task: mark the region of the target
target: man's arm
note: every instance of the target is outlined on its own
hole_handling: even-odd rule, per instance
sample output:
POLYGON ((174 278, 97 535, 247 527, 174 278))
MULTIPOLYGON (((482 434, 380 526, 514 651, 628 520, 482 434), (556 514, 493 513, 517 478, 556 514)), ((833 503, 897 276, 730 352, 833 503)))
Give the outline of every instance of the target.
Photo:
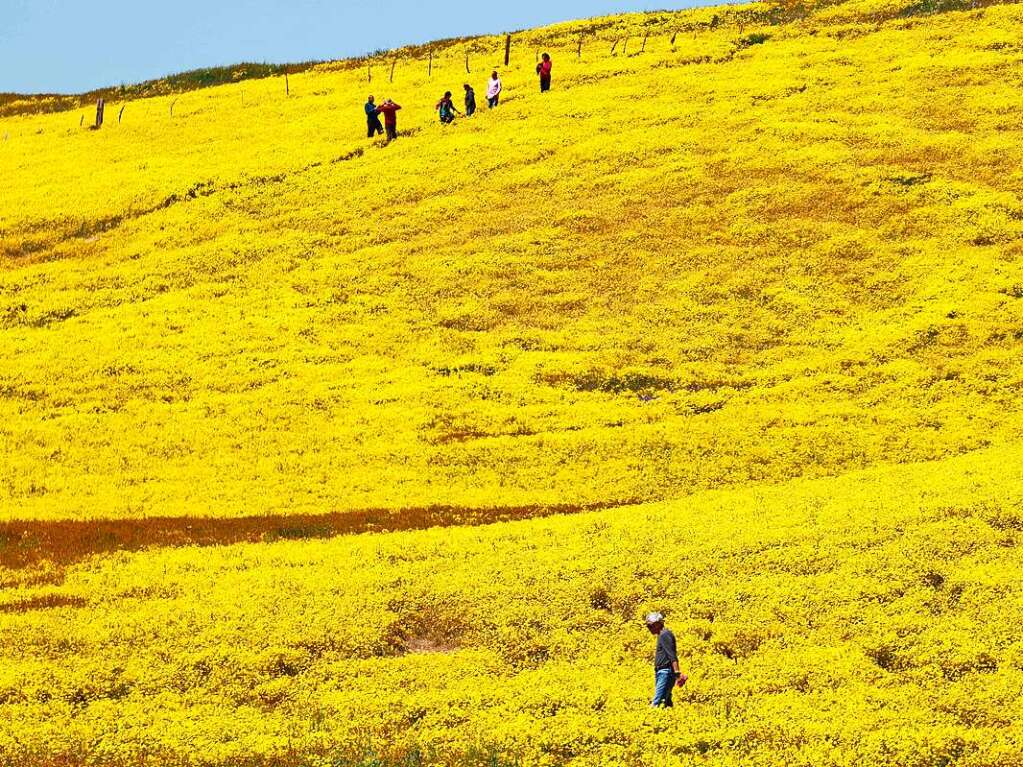
POLYGON ((676 641, 673 632, 666 637, 665 648, 671 660, 672 668, 676 678, 676 685, 681 686, 686 683, 687 678, 680 669, 677 653, 676 641))

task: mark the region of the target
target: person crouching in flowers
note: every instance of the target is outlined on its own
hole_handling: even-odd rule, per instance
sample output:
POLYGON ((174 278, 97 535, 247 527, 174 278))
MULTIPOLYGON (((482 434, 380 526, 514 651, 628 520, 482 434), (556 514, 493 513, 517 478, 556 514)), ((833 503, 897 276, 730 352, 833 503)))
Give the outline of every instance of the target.
POLYGON ((454 121, 457 110, 454 106, 452 99, 452 93, 448 90, 434 108, 438 111, 441 123, 445 124, 449 124, 454 121))
POLYGON ((656 612, 646 615, 646 624, 649 631, 657 637, 654 665, 655 671, 655 688, 651 707, 673 707, 672 688, 676 686, 681 687, 686 683, 688 677, 680 671, 674 634, 665 627, 663 614, 656 612))

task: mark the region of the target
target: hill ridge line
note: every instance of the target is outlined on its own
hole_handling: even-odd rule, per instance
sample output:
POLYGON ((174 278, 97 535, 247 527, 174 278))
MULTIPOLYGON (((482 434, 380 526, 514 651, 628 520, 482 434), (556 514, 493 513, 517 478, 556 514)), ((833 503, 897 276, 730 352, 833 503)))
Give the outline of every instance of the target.
MULTIPOLYGON (((843 4, 845 0, 826 0, 810 7, 799 4, 794 6, 770 5, 765 9, 750 7, 764 4, 753 0, 738 3, 632 12, 570 19, 534 27, 515 29, 505 32, 487 32, 414 43, 340 58, 277 63, 265 62, 240 62, 219 66, 200 67, 121 86, 110 85, 76 93, 39 92, 35 93, 0 92, 0 119, 15 116, 67 112, 89 106, 99 98, 124 103, 157 97, 177 95, 247 81, 299 74, 321 68, 338 69, 355 69, 386 56, 395 57, 401 54, 415 58, 436 50, 444 50, 505 34, 526 35, 565 25, 579 25, 581 34, 593 36, 612 27, 613 21, 600 26, 597 21, 634 16, 667 16, 683 18, 696 12, 714 11, 718 26, 757 24, 779 26, 812 18, 818 10, 843 4), (247 70, 258 70, 250 75, 247 70)), ((875 22, 879 24, 898 19, 977 10, 992 6, 1017 4, 1023 0, 920 0, 914 3, 909 0, 898 12, 880 13, 875 22)), ((672 28, 675 32, 689 32, 710 27, 712 23, 687 21, 672 28)))

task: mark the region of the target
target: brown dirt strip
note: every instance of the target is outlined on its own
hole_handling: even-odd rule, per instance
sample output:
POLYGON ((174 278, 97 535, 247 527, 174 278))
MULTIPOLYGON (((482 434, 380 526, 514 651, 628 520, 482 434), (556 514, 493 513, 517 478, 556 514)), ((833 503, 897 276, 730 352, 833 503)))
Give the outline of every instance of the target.
POLYGON ((73 564, 93 555, 160 547, 196 545, 213 546, 286 540, 319 539, 370 532, 388 532, 452 526, 477 526, 498 522, 600 510, 631 504, 632 500, 584 504, 566 504, 479 508, 442 506, 402 509, 377 509, 336 512, 319 515, 274 515, 236 518, 156 517, 147 519, 47 520, 12 521, 0 524, 0 568, 21 569, 48 562, 61 566, 73 564))
POLYGON ((82 597, 55 595, 26 599, 7 604, 0 604, 0 613, 22 613, 37 610, 65 607, 84 607, 87 603, 82 597))

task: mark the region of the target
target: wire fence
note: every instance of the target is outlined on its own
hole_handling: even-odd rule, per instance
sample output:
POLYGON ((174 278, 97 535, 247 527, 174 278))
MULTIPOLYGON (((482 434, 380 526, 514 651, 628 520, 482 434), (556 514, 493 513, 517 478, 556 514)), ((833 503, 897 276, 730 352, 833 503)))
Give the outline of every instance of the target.
MULTIPOLYGON (((515 71, 529 70, 539 62, 542 53, 549 52, 556 60, 580 63, 633 59, 637 57, 677 53, 688 35, 695 41, 708 34, 741 35, 752 22, 772 25, 780 22, 768 14, 732 10, 725 18, 716 14, 703 21, 687 20, 679 14, 663 16, 640 25, 605 24, 547 35, 525 32, 436 43, 358 58, 307 66, 285 67, 280 75, 244 80, 238 83, 280 82, 280 94, 285 98, 302 95, 300 83, 292 79, 297 75, 364 70, 367 84, 385 82, 389 85, 427 81, 440 77, 482 75, 492 70, 515 71)), ((78 129, 100 130, 104 124, 104 112, 109 103, 101 97, 95 104, 94 120, 89 106, 79 116, 78 129)), ((127 106, 138 99, 130 99, 118 106, 116 125, 131 124, 131 114, 148 115, 151 110, 126 111, 127 106)), ((183 117, 181 110, 175 111, 176 106, 197 88, 172 97, 166 107, 166 120, 183 117)), ((2 138, 6 142, 11 137, 8 130, 2 138)), ((246 105, 246 93, 243 89, 241 99, 246 105)))

